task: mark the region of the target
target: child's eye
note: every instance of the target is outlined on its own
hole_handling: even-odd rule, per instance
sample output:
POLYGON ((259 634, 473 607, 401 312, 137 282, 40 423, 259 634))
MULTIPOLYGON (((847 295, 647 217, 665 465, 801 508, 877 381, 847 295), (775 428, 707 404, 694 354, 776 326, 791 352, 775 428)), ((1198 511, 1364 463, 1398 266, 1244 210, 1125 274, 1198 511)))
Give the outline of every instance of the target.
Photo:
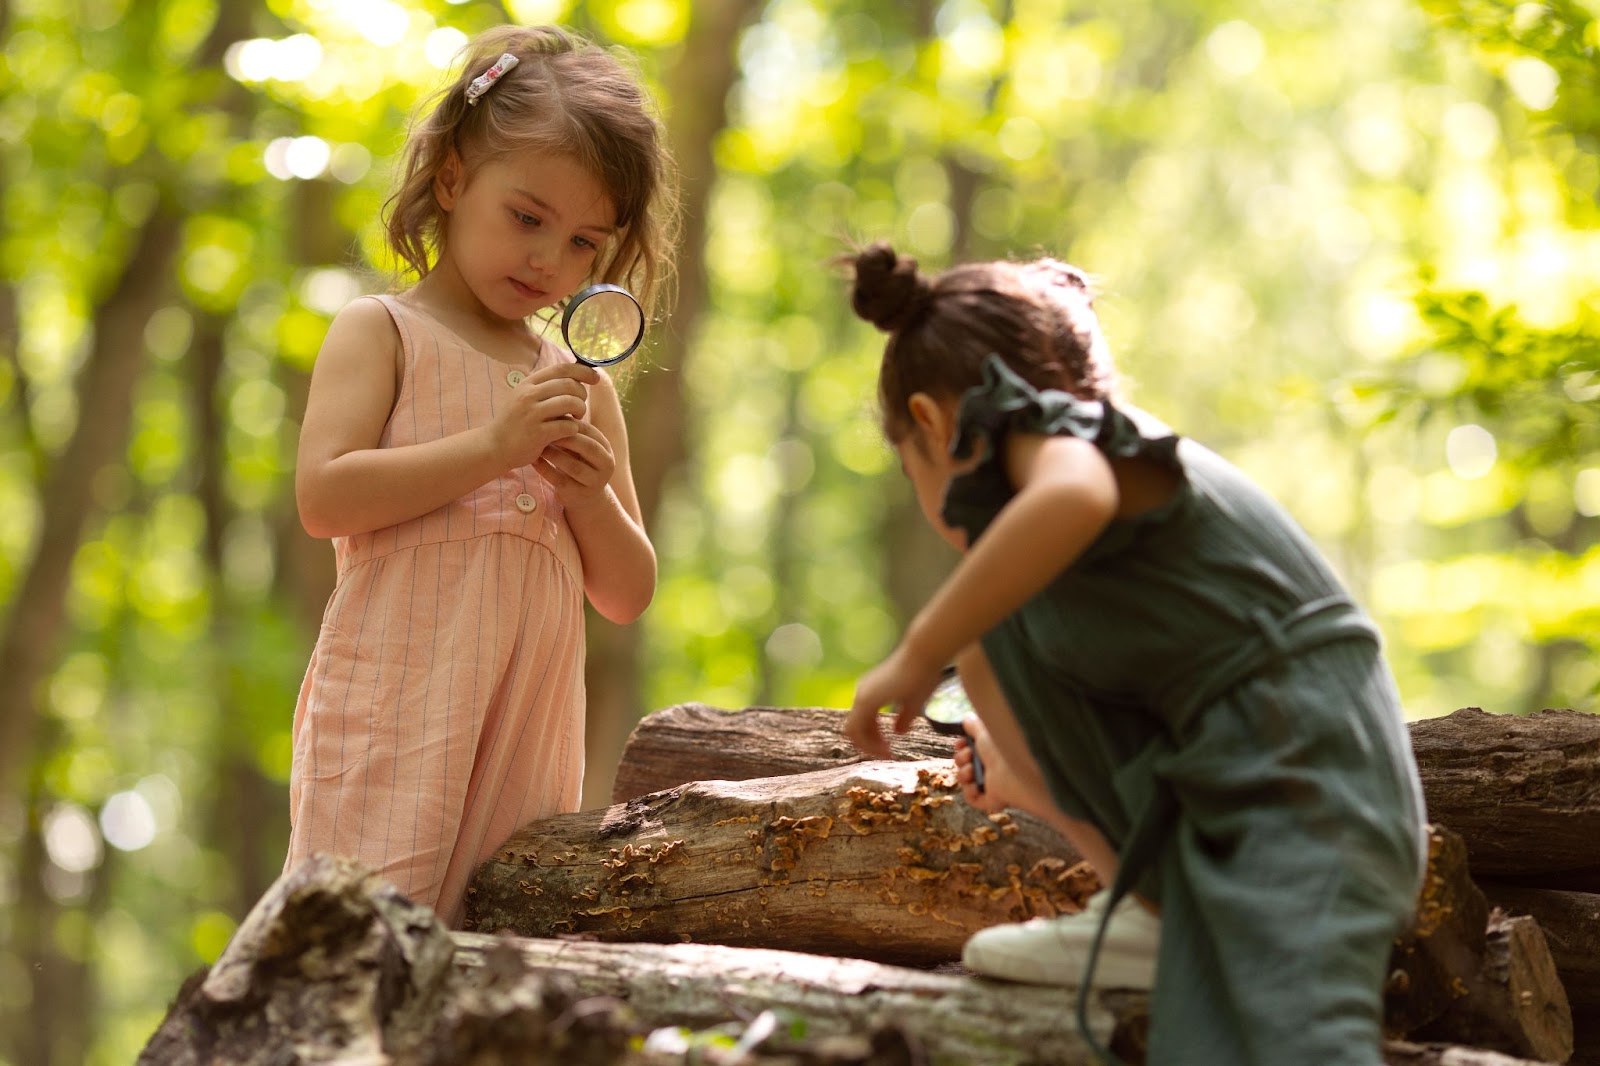
POLYGON ((593 249, 597 247, 596 243, 588 238, 581 236, 574 236, 573 243, 578 247, 587 250, 593 249))
POLYGON ((530 226, 537 225, 539 221, 537 217, 518 211, 512 210, 511 214, 518 223, 525 226, 530 226))

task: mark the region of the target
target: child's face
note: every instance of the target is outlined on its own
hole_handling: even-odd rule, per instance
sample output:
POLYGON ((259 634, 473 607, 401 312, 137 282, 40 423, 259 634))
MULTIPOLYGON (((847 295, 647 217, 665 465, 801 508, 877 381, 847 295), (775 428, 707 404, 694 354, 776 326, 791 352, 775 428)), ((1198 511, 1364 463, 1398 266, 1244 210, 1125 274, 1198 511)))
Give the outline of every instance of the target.
POLYGON ((448 218, 442 257, 449 260, 480 303, 496 317, 520 320, 571 295, 590 277, 599 249, 615 230, 615 206, 596 177, 568 156, 546 156, 528 152, 502 159, 483 160, 469 173, 457 162, 444 167, 435 189, 448 218))
POLYGON ((947 448, 934 446, 922 430, 914 430, 894 445, 899 456, 902 470, 912 485, 920 508, 927 522, 943 539, 963 552, 967 546, 965 532, 947 525, 941 515, 945 492, 951 477, 956 471, 956 465, 950 457, 947 448))

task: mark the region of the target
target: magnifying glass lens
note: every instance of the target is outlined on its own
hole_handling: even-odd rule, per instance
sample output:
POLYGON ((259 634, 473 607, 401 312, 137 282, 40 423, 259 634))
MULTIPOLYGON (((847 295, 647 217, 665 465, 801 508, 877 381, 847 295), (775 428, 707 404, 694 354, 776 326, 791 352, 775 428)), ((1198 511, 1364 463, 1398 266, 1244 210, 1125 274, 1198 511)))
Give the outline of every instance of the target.
MULTIPOLYGON (((924 705, 923 714, 935 731, 941 734, 965 736, 965 730, 962 724, 967 715, 973 713, 973 707, 959 679, 953 672, 941 681, 924 705)), ((981 792, 985 789, 985 768, 975 746, 971 750, 971 765, 976 789, 981 792)))
POLYGON ((967 714, 972 713, 972 706, 957 678, 951 677, 941 682, 930 697, 924 707, 924 713, 936 730, 953 734, 962 733, 961 724, 967 714))
POLYGON ((619 362, 635 352, 643 337, 644 319, 642 310, 632 295, 618 286, 602 284, 589 287, 574 296, 563 316, 562 329, 567 345, 580 362, 593 366, 604 366, 619 362))

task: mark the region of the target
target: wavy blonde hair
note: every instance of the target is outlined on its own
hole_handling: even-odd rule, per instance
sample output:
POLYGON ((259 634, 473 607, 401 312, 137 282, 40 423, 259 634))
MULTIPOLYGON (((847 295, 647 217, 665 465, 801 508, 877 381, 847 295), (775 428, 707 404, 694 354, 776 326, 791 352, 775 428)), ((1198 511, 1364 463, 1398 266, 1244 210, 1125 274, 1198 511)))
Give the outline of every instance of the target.
POLYGON ((423 104, 408 133, 397 187, 384 206, 385 237, 393 254, 419 278, 430 273, 443 247, 445 214, 435 198, 434 180, 453 151, 468 168, 530 149, 569 156, 594 175, 610 195, 617 212, 617 233, 596 259, 593 280, 623 285, 635 293, 649 314, 670 274, 670 254, 676 233, 675 174, 662 129, 636 74, 611 52, 556 27, 501 26, 480 34, 464 49, 453 81, 423 104), (466 101, 467 86, 507 52, 520 60, 471 106, 466 101))

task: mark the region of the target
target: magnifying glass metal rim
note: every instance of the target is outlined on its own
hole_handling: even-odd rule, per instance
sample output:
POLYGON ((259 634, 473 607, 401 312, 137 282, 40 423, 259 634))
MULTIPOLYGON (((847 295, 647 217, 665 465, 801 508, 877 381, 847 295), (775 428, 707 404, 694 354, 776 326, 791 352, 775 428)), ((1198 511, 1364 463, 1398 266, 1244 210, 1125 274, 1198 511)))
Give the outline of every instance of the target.
POLYGON ((601 367, 613 365, 630 357, 642 343, 645 330, 644 314, 641 306, 631 292, 620 286, 608 283, 597 283, 582 289, 569 300, 564 310, 561 325, 562 337, 578 362, 591 367, 601 367), (576 309, 591 297, 609 292, 617 293, 627 298, 639 312, 638 320, 639 325, 637 334, 627 348, 618 355, 607 359, 595 359, 578 352, 572 344, 569 334, 569 325, 576 309))

